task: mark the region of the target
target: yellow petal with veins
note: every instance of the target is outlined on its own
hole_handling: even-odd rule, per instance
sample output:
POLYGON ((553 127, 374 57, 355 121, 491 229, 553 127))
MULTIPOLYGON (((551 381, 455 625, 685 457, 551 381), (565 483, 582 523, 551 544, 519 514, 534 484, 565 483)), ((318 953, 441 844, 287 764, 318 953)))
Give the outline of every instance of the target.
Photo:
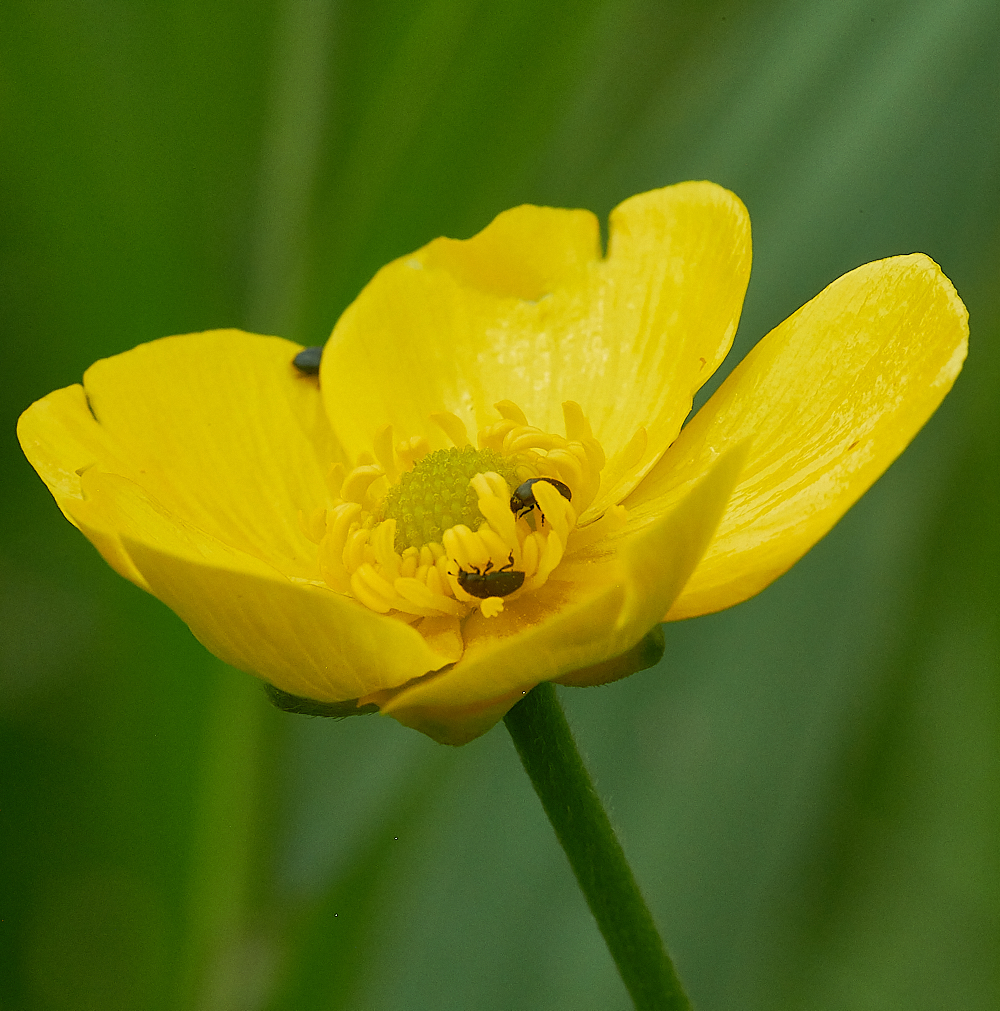
POLYGON ((506 212, 470 240, 439 239, 382 269, 337 322, 323 358, 321 384, 331 422, 349 452, 356 454, 369 445, 379 424, 426 436, 433 448, 444 448, 448 441, 427 419, 434 413, 450 411, 472 431, 494 422, 493 404, 512 400, 542 431, 561 431, 563 401, 579 403, 609 457, 609 474, 615 477, 588 510, 594 516, 630 490, 675 437, 690 408, 692 396, 725 357, 735 333, 750 269, 750 232, 746 210, 734 195, 711 183, 685 183, 631 198, 611 213, 608 257, 600 258, 597 220, 588 212, 524 206, 506 212), (637 427, 647 428, 641 453, 624 468, 616 466, 617 453, 633 451, 637 427))
POLYGON ((434 627, 433 645, 405 623, 378 615, 361 604, 323 586, 290 579, 259 558, 233 548, 167 510, 132 482, 94 467, 82 475, 83 498, 72 505, 74 515, 84 531, 104 524, 118 531, 122 545, 152 593, 174 610, 208 649, 229 664, 258 675, 293 695, 329 702, 355 698, 396 685, 452 662, 457 657, 454 640, 439 621, 434 627))
POLYGON ((786 570, 818 541, 898 456, 939 405, 960 370, 967 349, 967 313, 950 282, 930 258, 915 253, 871 263, 842 276, 759 342, 689 425, 625 505, 635 514, 660 514, 724 447, 750 436, 753 442, 745 470, 711 545, 668 615, 673 620, 727 608, 757 593, 786 570))
MULTIPOLYGON (((77 527, 82 527, 73 513, 73 506, 83 499, 80 476, 99 463, 119 473, 128 473, 134 469, 128 461, 121 459, 91 412, 84 389, 80 384, 57 390, 31 405, 20 417, 17 428, 18 437, 24 453, 46 484, 64 515, 77 527)), ((101 518, 93 517, 84 533, 116 572, 148 591, 149 587, 122 546, 118 531, 101 518)))
POLYGON ((133 481, 170 512, 237 549, 255 555, 289 575, 319 579, 316 551, 299 521, 299 510, 308 513, 328 499, 324 474, 341 453, 325 417, 316 381, 300 375, 290 363, 300 346, 282 339, 225 330, 160 339, 96 363, 85 373, 83 385, 56 392, 27 409, 18 426, 24 452, 45 478, 62 509, 80 492, 76 470, 96 463, 133 481))

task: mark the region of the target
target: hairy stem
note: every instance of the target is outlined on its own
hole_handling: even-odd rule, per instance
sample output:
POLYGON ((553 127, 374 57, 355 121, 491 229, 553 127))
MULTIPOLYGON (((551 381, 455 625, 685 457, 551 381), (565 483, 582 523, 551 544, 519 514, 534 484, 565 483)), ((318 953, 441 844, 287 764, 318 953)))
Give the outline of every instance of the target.
POLYGON ((552 683, 541 683, 510 711, 504 719, 525 769, 541 801, 636 1008, 642 1011, 690 1011, 690 1004, 579 753, 552 683))

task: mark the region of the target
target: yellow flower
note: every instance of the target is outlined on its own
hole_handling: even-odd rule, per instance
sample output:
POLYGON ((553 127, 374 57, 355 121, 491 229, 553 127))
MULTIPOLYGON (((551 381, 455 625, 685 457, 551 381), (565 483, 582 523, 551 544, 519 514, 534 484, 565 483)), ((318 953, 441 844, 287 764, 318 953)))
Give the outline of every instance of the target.
POLYGON ((926 255, 900 256, 865 265, 837 280, 763 339, 684 428, 694 393, 719 366, 732 344, 750 271, 750 221, 739 199, 712 183, 686 183, 631 198, 612 212, 608 253, 602 258, 598 222, 589 212, 523 206, 506 212, 470 241, 439 239, 381 269, 339 320, 325 349, 318 381, 293 368, 297 344, 231 330, 165 338, 92 365, 81 384, 56 391, 24 412, 18 429, 22 447, 63 510, 118 572, 170 605, 212 653, 298 697, 378 708, 443 742, 462 743, 483 732, 540 680, 579 685, 602 683, 635 668, 614 664, 658 623, 718 611, 756 594, 800 558, 875 481, 935 410, 961 368, 967 345, 967 312, 949 281, 926 255))

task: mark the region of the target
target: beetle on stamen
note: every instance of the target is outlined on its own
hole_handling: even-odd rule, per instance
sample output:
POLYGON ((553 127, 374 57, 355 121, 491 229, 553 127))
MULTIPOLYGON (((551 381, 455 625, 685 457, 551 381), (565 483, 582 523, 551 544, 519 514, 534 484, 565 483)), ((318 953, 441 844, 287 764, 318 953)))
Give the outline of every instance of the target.
POLYGON ((566 484, 556 479, 547 477, 526 479, 512 494, 509 506, 517 519, 525 515, 537 506, 533 490, 533 485, 540 481, 550 484, 568 501, 572 501, 572 492, 566 484))
POLYGON ((477 566, 472 566, 472 571, 466 571, 459 566, 457 580, 460 587, 471 596, 481 599, 492 597, 504 597, 513 593, 521 587, 525 578, 525 572, 512 570, 514 563, 512 551, 508 563, 498 570, 492 571, 493 561, 488 562, 481 573, 477 566))

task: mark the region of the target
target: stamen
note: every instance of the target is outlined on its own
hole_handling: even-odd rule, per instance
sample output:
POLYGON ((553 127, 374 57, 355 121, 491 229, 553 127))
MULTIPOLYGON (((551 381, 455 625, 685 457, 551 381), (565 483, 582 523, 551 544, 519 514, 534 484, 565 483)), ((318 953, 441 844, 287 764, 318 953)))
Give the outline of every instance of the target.
POLYGON ((402 558, 402 563, 400 567, 400 576, 403 578, 414 578, 418 565, 419 553, 416 549, 411 547, 406 549, 403 553, 402 558))
POLYGON ((480 603, 480 610, 484 617, 489 618, 495 617, 503 611, 504 607, 504 599, 500 597, 491 597, 483 599, 480 603))
POLYGON ((516 421, 509 419, 505 419, 479 431, 477 441, 481 449, 489 449, 499 452, 503 450, 504 441, 508 433, 519 427, 516 421))
POLYGON ((494 404, 494 407, 503 418, 514 422, 518 425, 527 427, 528 423, 526 417, 519 407, 511 401, 507 400, 503 400, 494 404))
POLYGON ((537 449, 544 450, 553 449, 565 444, 565 440, 555 434, 545 433, 538 429, 530 427, 523 427, 512 430, 504 440, 504 451, 511 455, 531 449, 537 449))
POLYGON ((450 412, 431 413, 431 418, 445 433, 458 449, 470 445, 470 442, 465 424, 458 416, 450 412))
POLYGON ((355 467, 346 477, 341 488, 340 496, 345 500, 363 504, 370 485, 376 480, 383 475, 382 468, 373 464, 355 467))
POLYGON ((429 440, 422 436, 415 436, 396 444, 396 454, 404 470, 411 470, 416 461, 420 460, 430 452, 429 440))
POLYGON ((373 442, 373 446, 376 458, 387 478, 390 483, 394 483, 399 475, 393 452, 392 435, 392 425, 386 425, 376 433, 373 442))
POLYGON ((308 539, 318 545, 325 535, 326 527, 326 509, 321 505, 307 514, 303 510, 299 510, 299 518, 300 526, 308 539))
POLYGON ((337 462, 330 467, 325 476, 325 481, 330 498, 335 500, 341 498, 341 492, 346 474, 345 466, 341 463, 337 462))
POLYGON ((385 613, 392 609, 391 604, 391 598, 395 596, 393 587, 377 573, 372 565, 366 563, 360 566, 351 576, 351 589, 355 597, 371 609, 381 613, 385 613))
POLYGON ((567 440, 582 442, 593 438, 592 429, 579 404, 572 401, 565 401, 562 405, 567 440))
POLYGON ((514 568, 518 568, 520 549, 515 536, 514 545, 509 545, 489 523, 483 523, 476 535, 483 544, 487 551, 490 559, 503 557, 505 550, 512 559, 514 568))
POLYGON ((503 488, 506 484, 499 475, 478 475, 472 479, 472 485, 479 496, 477 504, 480 512, 498 536, 502 544, 510 550, 518 546, 515 518, 510 508, 510 501, 503 499, 503 488), (500 487, 489 481, 488 477, 497 477, 501 483, 500 487))
POLYGON ((304 531, 319 544, 319 568, 326 585, 371 609, 420 626, 420 619, 454 622, 451 634, 458 635, 458 620, 475 608, 488 618, 500 614, 507 602, 541 587, 561 563, 570 538, 587 540, 608 525, 594 524, 595 534, 575 533, 577 517, 596 497, 605 456, 578 404, 564 403, 565 437, 530 426, 522 410, 510 400, 495 404, 501 419, 477 432, 478 449, 472 446, 462 419, 445 411, 432 417, 456 446, 430 453, 426 437, 417 435, 394 444, 392 428, 386 424, 373 438, 374 453, 359 454, 357 465, 346 473, 341 465, 331 468, 328 482, 334 503, 301 516, 304 531), (511 509, 511 489, 540 476, 554 481, 532 481, 534 497, 520 510, 511 509))
POLYGON ((415 578, 400 578, 395 581, 395 589, 404 599, 425 609, 429 615, 439 613, 451 614, 461 617, 466 614, 466 608, 453 599, 415 578))

